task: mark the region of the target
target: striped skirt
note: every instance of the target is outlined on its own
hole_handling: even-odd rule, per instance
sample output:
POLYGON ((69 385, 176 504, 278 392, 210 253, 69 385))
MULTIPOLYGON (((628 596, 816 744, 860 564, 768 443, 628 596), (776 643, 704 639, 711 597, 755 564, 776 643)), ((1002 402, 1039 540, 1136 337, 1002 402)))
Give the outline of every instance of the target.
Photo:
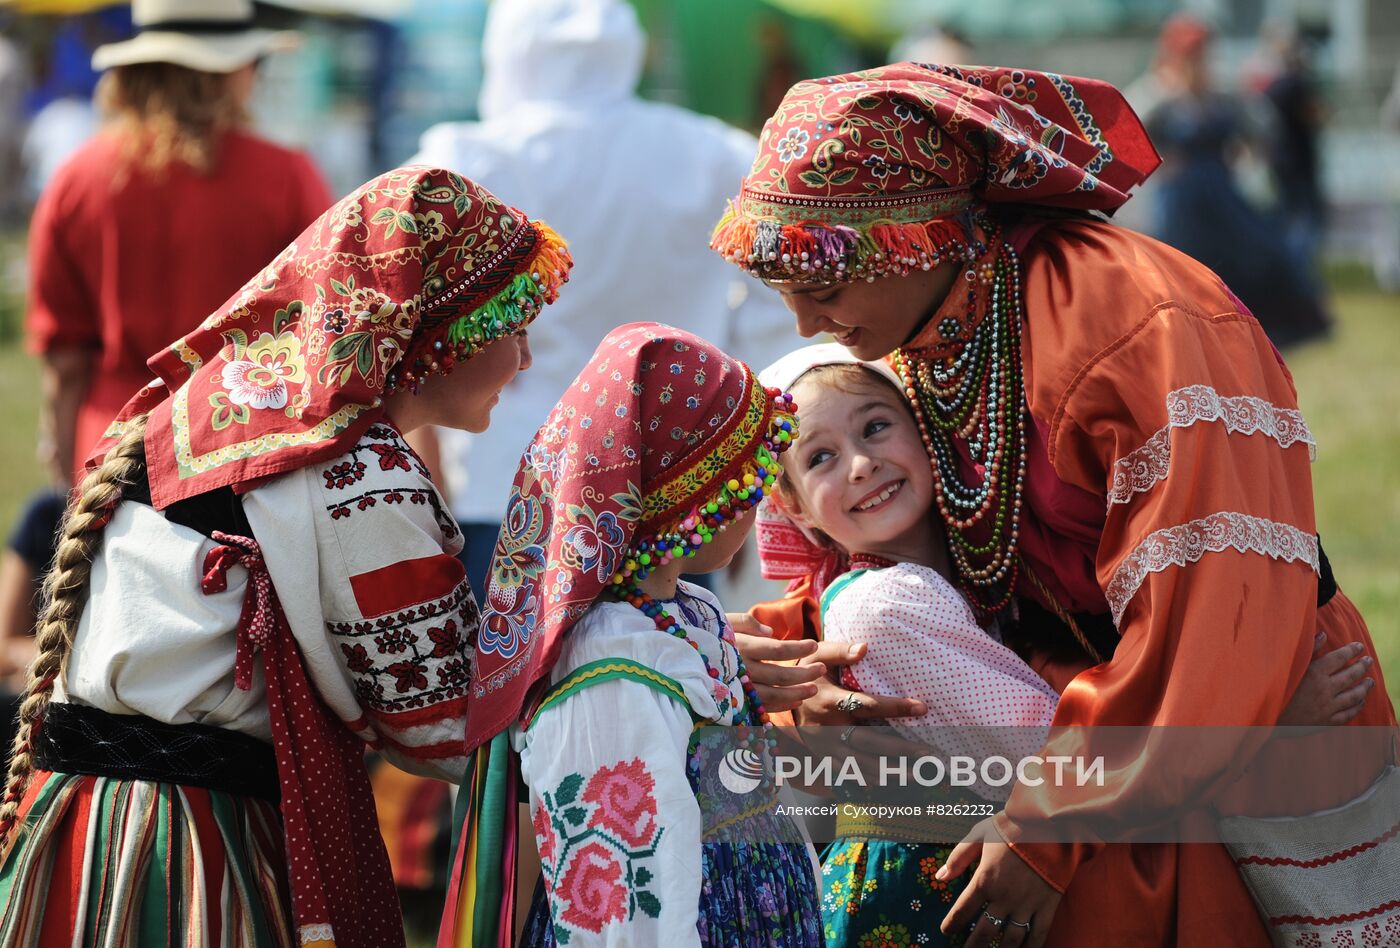
POLYGON ((7 948, 113 948, 173 946, 224 948, 294 948, 280 816, 274 803, 182 785, 36 771, 23 801, 17 841, 0 871, 0 946, 7 948))

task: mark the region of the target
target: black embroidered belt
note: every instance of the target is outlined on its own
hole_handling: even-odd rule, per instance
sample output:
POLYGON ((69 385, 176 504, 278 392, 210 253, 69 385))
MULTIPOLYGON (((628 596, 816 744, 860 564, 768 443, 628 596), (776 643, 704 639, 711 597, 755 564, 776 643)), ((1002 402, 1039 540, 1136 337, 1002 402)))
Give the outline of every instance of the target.
POLYGON ((276 802, 280 799, 278 774, 272 745, 245 734, 201 724, 170 725, 139 715, 115 715, 95 708, 65 703, 51 703, 46 709, 35 742, 35 768, 54 772, 187 785, 276 802))

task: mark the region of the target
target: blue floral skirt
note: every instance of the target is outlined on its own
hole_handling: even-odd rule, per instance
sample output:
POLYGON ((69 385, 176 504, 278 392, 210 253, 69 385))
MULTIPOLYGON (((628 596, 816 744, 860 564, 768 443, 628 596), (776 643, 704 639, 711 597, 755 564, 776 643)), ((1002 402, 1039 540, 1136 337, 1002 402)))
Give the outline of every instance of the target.
POLYGON ((824 935, 827 948, 890 948, 908 946, 946 946, 963 944, 964 936, 950 941, 938 928, 967 882, 970 872, 948 882, 938 881, 933 874, 945 863, 951 851, 951 844, 898 842, 863 836, 840 837, 829 845, 822 857, 822 910, 824 935))

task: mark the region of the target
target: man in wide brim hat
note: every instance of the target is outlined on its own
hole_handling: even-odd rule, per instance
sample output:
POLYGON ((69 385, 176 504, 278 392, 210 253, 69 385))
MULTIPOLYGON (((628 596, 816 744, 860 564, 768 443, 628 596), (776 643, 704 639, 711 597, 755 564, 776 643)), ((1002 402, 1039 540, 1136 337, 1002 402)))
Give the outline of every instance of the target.
POLYGON ((139 63, 166 62, 205 72, 230 73, 268 54, 297 47, 300 37, 296 32, 263 29, 255 26, 253 3, 249 0, 136 0, 132 5, 133 22, 138 31, 134 38, 96 48, 92 61, 94 69, 102 70, 139 63))

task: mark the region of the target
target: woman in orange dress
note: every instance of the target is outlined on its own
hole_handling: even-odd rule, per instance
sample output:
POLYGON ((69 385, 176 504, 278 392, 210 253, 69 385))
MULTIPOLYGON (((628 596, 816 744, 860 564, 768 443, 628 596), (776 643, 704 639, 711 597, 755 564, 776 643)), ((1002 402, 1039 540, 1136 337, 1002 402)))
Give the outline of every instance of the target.
MULTIPOLYGON (((804 337, 828 332, 862 360, 888 356, 906 383, 931 458, 939 507, 964 593, 990 623, 1020 615, 1019 630, 1033 645, 1077 648, 1092 666, 1066 686, 1055 725, 1273 725, 1302 679, 1320 628, 1329 650, 1351 643, 1374 663, 1375 649, 1358 611, 1335 586, 1317 537, 1309 463, 1315 442, 1299 412, 1291 376, 1255 319, 1216 275, 1195 260, 1104 220, 1160 162, 1141 125, 1118 91, 1101 82, 1021 70, 903 64, 796 84, 765 127, 753 170, 714 234, 713 248, 782 292, 804 337)), ((972 929, 971 945, 1068 944, 1086 938, 1112 945, 1267 945, 1270 935, 1224 846, 1217 844, 1038 842, 1036 831, 1063 812, 1064 800, 1019 786, 995 824, 994 842, 957 851, 945 872, 959 871, 980 850, 975 876, 945 922, 945 931, 972 929)), ((1140 818, 1202 818, 1182 801, 1206 807, 1250 759, 1247 748, 1202 750, 1170 774, 1180 793, 1164 803, 1152 782, 1114 770, 1103 799, 1074 798, 1079 812, 1131 807, 1140 818)), ((1318 937, 1389 924, 1400 909, 1382 901, 1349 920, 1319 918, 1318 937)), ((1396 725, 1378 667, 1370 667, 1371 695, 1350 725, 1396 725)), ((820 683, 799 716, 828 723, 843 690, 820 683)), ((1363 782, 1315 805, 1337 805, 1361 792, 1363 782)), ((1387 762, 1364 761, 1367 781, 1387 762)))

